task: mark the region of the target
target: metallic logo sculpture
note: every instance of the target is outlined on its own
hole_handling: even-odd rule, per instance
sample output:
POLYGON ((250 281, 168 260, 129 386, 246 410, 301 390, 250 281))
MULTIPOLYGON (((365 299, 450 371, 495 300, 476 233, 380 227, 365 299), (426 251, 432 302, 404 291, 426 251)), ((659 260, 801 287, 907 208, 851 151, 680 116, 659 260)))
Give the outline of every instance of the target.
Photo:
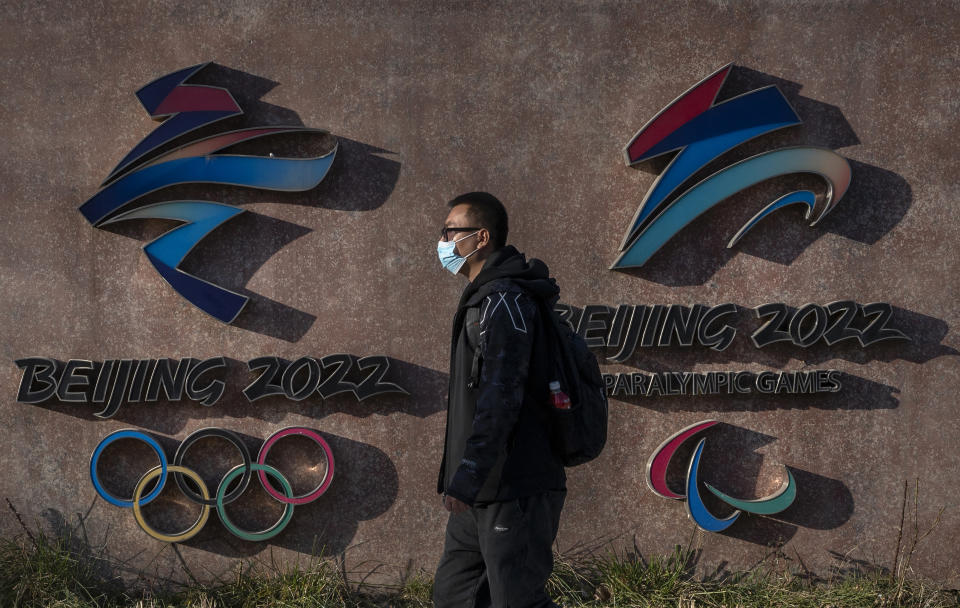
POLYGON ((704 483, 708 490, 720 499, 736 509, 733 514, 725 518, 718 518, 710 513, 703 501, 698 489, 700 460, 706 439, 700 440, 691 458, 688 468, 685 485, 686 495, 676 493, 667 486, 666 478, 667 468, 676 451, 691 437, 717 424, 716 420, 706 420, 686 427, 663 442, 654 452, 647 463, 646 478, 648 485, 654 493, 662 497, 678 500, 685 498, 689 515, 700 528, 706 531, 717 532, 723 531, 735 522, 742 511, 763 515, 779 513, 789 507, 795 499, 797 490, 795 481, 791 472, 787 468, 787 480, 777 492, 767 497, 753 500, 738 499, 731 497, 712 486, 708 483, 704 483))
POLYGON ((256 462, 252 462, 248 447, 234 432, 218 428, 204 428, 190 434, 177 449, 173 462, 169 464, 164 450, 154 438, 138 430, 126 429, 117 431, 104 438, 95 449, 90 459, 90 478, 97 493, 111 504, 125 508, 132 508, 136 522, 150 537, 167 542, 183 542, 195 536, 204 526, 213 506, 226 529, 241 539, 253 541, 267 540, 279 534, 291 520, 296 505, 309 503, 317 499, 329 488, 334 472, 333 455, 327 442, 316 432, 302 427, 289 427, 276 432, 267 438, 260 449, 256 462), (97 469, 100 458, 106 447, 115 441, 126 438, 139 439, 155 451, 161 464, 150 469, 139 479, 131 499, 116 497, 104 488, 99 479, 97 469), (313 491, 296 497, 288 480, 276 469, 266 464, 267 454, 278 440, 293 435, 301 435, 313 440, 323 451, 326 461, 326 473, 313 491), (181 492, 190 500, 201 505, 201 513, 193 524, 184 530, 171 534, 163 533, 154 529, 145 521, 141 508, 159 496, 165 485, 171 472, 181 492), (182 464, 185 455, 190 446, 205 437, 219 437, 236 446, 244 463, 230 469, 220 482, 213 497, 200 475, 182 464), (244 494, 254 470, 263 489, 273 498, 286 505, 280 520, 262 531, 250 531, 239 528, 229 518, 224 507, 244 494), (278 492, 267 480, 268 475, 278 481, 284 492, 278 492), (198 489, 199 494, 187 484, 184 477, 188 477, 198 489), (231 491, 226 492, 238 476, 241 480, 231 491), (147 486, 156 479, 153 489, 144 496, 147 486))
POLYGON ((161 276, 182 296, 205 312, 225 323, 233 322, 249 298, 188 274, 177 268, 192 248, 217 227, 245 210, 234 206, 211 201, 169 201, 128 210, 142 196, 169 186, 192 183, 217 184, 283 191, 304 191, 314 188, 326 176, 337 150, 316 158, 283 158, 221 154, 223 149, 238 143, 270 135, 300 132, 327 133, 322 130, 293 126, 252 127, 196 139, 159 155, 153 153, 176 138, 225 119, 241 115, 243 111, 228 90, 219 87, 183 84, 210 63, 204 63, 168 74, 141 88, 136 95, 152 118, 164 121, 126 155, 101 185, 101 189, 78 208, 91 225, 99 227, 126 220, 152 218, 177 220, 186 222, 144 246, 147 257, 161 276))
MULTIPOLYGON (((621 243, 621 252, 611 269, 640 267, 670 239, 701 214, 735 193, 773 177, 797 173, 811 173, 819 175, 826 181, 827 187, 822 207, 811 225, 815 225, 827 215, 845 194, 851 180, 851 170, 847 161, 831 150, 817 147, 790 147, 767 152, 746 159, 718 171, 679 194, 669 203, 665 202, 694 174, 720 155, 756 137, 803 122, 776 86, 763 87, 717 104, 716 98, 732 67, 728 64, 690 89, 665 108, 645 125, 624 148, 626 164, 634 165, 674 151, 676 155, 646 194, 621 243)), ((743 226, 727 244, 731 248, 764 217, 788 205, 801 204, 806 206, 806 220, 812 216, 816 200, 814 192, 803 190, 787 194, 766 206, 743 226)))

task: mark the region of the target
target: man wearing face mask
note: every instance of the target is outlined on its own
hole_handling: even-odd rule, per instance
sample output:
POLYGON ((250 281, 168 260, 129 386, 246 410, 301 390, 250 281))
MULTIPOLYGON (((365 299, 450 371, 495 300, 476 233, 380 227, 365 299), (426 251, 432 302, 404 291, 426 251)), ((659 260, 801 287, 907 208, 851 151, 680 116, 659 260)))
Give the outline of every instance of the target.
POLYGON ((452 199, 437 251, 443 268, 470 280, 459 301, 453 323, 446 434, 438 485, 445 510, 449 511, 444 550, 435 578, 434 601, 436 606, 554 606, 543 588, 552 570, 552 549, 566 492, 564 469, 550 442, 550 359, 545 342, 541 310, 552 310, 560 291, 543 261, 530 259, 506 243, 508 225, 506 212, 499 200, 485 192, 471 192, 452 199))

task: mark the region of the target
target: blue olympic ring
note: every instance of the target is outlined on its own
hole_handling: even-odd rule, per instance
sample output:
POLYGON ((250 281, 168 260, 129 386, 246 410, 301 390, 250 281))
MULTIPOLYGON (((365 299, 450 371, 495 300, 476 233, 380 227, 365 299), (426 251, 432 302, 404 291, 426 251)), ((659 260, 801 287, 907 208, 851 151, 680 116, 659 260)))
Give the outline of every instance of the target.
POLYGON ((164 451, 157 441, 145 433, 130 429, 123 429, 110 434, 101 441, 93 452, 90 461, 90 476, 97 493, 107 501, 116 506, 126 508, 132 508, 134 504, 133 500, 127 500, 116 497, 106 490, 100 482, 97 473, 97 467, 101 454, 107 446, 117 440, 125 438, 139 439, 151 447, 159 457, 161 469, 160 479, 155 488, 145 497, 138 501, 138 506, 142 506, 154 500, 162 491, 167 479, 167 470, 168 462, 164 451))

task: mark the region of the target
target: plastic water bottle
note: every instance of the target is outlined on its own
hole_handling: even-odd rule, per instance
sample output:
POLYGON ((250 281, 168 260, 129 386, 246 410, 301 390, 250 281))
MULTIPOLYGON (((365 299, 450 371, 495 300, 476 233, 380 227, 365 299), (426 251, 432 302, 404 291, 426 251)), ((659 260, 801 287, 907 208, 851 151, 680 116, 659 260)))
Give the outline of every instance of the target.
POLYGON ((555 409, 564 410, 569 410, 571 407, 571 402, 569 396, 562 391, 559 381, 552 381, 549 385, 551 393, 551 404, 555 409))

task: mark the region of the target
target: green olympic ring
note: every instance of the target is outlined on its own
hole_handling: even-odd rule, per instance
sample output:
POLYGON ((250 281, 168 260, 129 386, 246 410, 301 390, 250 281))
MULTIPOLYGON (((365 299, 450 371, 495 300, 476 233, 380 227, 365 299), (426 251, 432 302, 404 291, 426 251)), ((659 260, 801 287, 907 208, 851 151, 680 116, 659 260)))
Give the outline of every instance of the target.
MULTIPOLYGON (((227 473, 219 485, 216 498, 216 507, 218 515, 224 527, 236 536, 244 540, 255 541, 261 541, 269 539, 280 533, 286 526, 292 518, 294 510, 294 503, 284 503, 284 512, 280 519, 267 529, 257 532, 251 532, 240 528, 233 523, 226 514, 224 499, 228 485, 235 478, 245 473, 244 465, 238 465, 227 473)), ((254 471, 262 471, 278 480, 282 485, 286 498, 290 499, 294 496, 292 488, 288 480, 274 468, 264 464, 255 463, 249 466, 254 471)))

